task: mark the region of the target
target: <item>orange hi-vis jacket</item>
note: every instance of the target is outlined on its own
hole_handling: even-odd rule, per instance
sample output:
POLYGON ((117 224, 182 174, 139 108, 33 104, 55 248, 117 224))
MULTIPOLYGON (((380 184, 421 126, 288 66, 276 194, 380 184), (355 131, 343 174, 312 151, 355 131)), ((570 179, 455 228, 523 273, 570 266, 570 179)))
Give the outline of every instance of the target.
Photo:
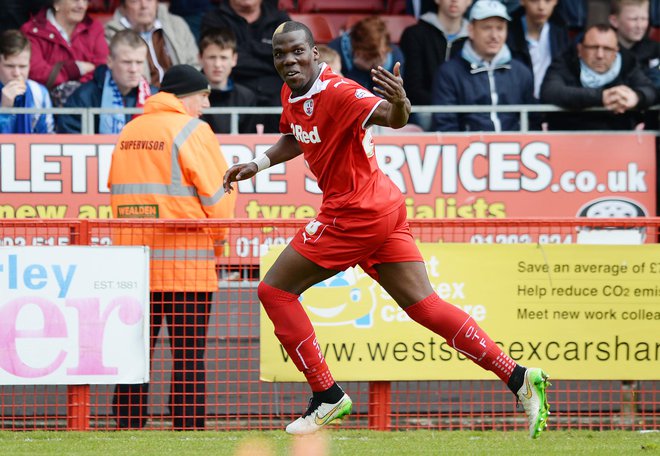
MULTIPOLYGON (((235 197, 224 193, 222 182, 227 166, 216 138, 208 124, 187 114, 181 101, 172 94, 162 92, 148 98, 144 108, 145 113, 131 121, 123 128, 113 152, 108 182, 111 193, 112 210, 114 218, 192 219, 225 219, 233 217, 235 197)), ((150 247, 150 291, 217 291, 218 279, 215 270, 214 242, 223 240, 226 233, 222 230, 213 230, 193 228, 140 227, 122 228, 113 233, 113 242, 119 245, 146 245, 150 247)))

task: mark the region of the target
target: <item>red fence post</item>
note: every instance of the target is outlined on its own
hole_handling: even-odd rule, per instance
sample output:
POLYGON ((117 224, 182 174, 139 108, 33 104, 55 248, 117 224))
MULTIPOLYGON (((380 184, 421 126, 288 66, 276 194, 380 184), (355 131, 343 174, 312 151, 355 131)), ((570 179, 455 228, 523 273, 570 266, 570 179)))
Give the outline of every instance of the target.
POLYGON ((390 428, 391 403, 390 399, 391 385, 390 381, 373 381, 369 383, 369 397, 368 420, 368 428, 371 430, 379 430, 384 431, 390 428))
POLYGON ((67 385, 67 430, 90 430, 90 385, 67 385))
MULTIPOLYGON (((67 385, 67 430, 90 430, 90 385, 67 385)), ((78 245, 90 245, 90 223, 86 220, 79 220, 71 228, 71 244, 78 245), (75 227, 79 227, 79 233, 75 232, 75 227)))

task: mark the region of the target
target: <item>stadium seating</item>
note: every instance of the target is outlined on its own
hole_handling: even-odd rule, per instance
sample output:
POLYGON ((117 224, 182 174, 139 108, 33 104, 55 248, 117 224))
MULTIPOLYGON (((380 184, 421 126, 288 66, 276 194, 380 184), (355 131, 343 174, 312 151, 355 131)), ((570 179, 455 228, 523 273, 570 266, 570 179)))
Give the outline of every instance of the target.
POLYGON ((313 35, 316 42, 319 43, 327 43, 337 36, 336 30, 326 19, 323 15, 319 14, 290 13, 291 19, 304 24, 309 28, 313 35))
POLYGON ((301 13, 317 13, 326 12, 350 14, 368 13, 377 14, 382 14, 385 10, 386 4, 386 0, 298 0, 298 11, 301 13))
POLYGON ((88 12, 92 13, 96 13, 113 12, 119 5, 119 0, 89 0, 88 7, 88 12))
POLYGON ((296 4, 295 0, 278 0, 278 8, 282 10, 284 10, 290 13, 292 12, 296 12, 297 10, 296 4))
POLYGON ((393 14, 397 15, 401 14, 405 14, 406 10, 406 0, 389 0, 387 6, 386 10, 387 14, 393 14))
POLYGON ((649 38, 655 41, 656 41, 660 42, 660 27, 650 27, 648 34, 649 38))
POLYGON ((104 25, 109 21, 111 20, 113 16, 113 12, 94 12, 90 11, 89 14, 92 18, 98 21, 103 25, 104 25))

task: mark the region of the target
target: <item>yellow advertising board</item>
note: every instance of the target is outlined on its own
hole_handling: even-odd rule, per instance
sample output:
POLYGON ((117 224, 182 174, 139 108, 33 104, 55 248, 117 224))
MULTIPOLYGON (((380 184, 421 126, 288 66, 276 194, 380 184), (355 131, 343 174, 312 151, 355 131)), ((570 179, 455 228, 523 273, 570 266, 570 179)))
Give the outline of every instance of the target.
MULTIPOLYGON (((446 244, 420 244, 432 285, 441 297, 469 313, 490 336, 515 360, 523 366, 543 367, 554 379, 660 379, 660 245, 652 244, 622 246, 517 244, 509 245, 446 244)), ((439 336, 410 320, 380 286, 359 268, 352 268, 307 290, 300 298, 316 329, 318 341, 335 378, 343 381, 495 379, 494 374, 483 370, 455 351, 439 336)), ((268 381, 305 381, 273 334, 273 325, 261 310, 261 379, 268 381)), ((262 259, 261 270, 264 275, 282 249, 271 249, 262 259)))

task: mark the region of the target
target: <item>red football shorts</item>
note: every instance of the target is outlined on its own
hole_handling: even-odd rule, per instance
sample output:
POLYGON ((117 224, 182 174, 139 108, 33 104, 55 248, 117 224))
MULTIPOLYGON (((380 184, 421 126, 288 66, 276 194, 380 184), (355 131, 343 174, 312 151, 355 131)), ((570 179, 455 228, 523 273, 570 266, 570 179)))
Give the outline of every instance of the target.
POLYGON ((317 218, 311 221, 295 235, 290 244, 297 252, 318 265, 328 269, 340 271, 359 264, 364 271, 374 278, 379 278, 373 266, 382 263, 424 261, 411 233, 407 220, 405 204, 400 208, 383 217, 375 219, 333 218, 319 214, 317 218))

